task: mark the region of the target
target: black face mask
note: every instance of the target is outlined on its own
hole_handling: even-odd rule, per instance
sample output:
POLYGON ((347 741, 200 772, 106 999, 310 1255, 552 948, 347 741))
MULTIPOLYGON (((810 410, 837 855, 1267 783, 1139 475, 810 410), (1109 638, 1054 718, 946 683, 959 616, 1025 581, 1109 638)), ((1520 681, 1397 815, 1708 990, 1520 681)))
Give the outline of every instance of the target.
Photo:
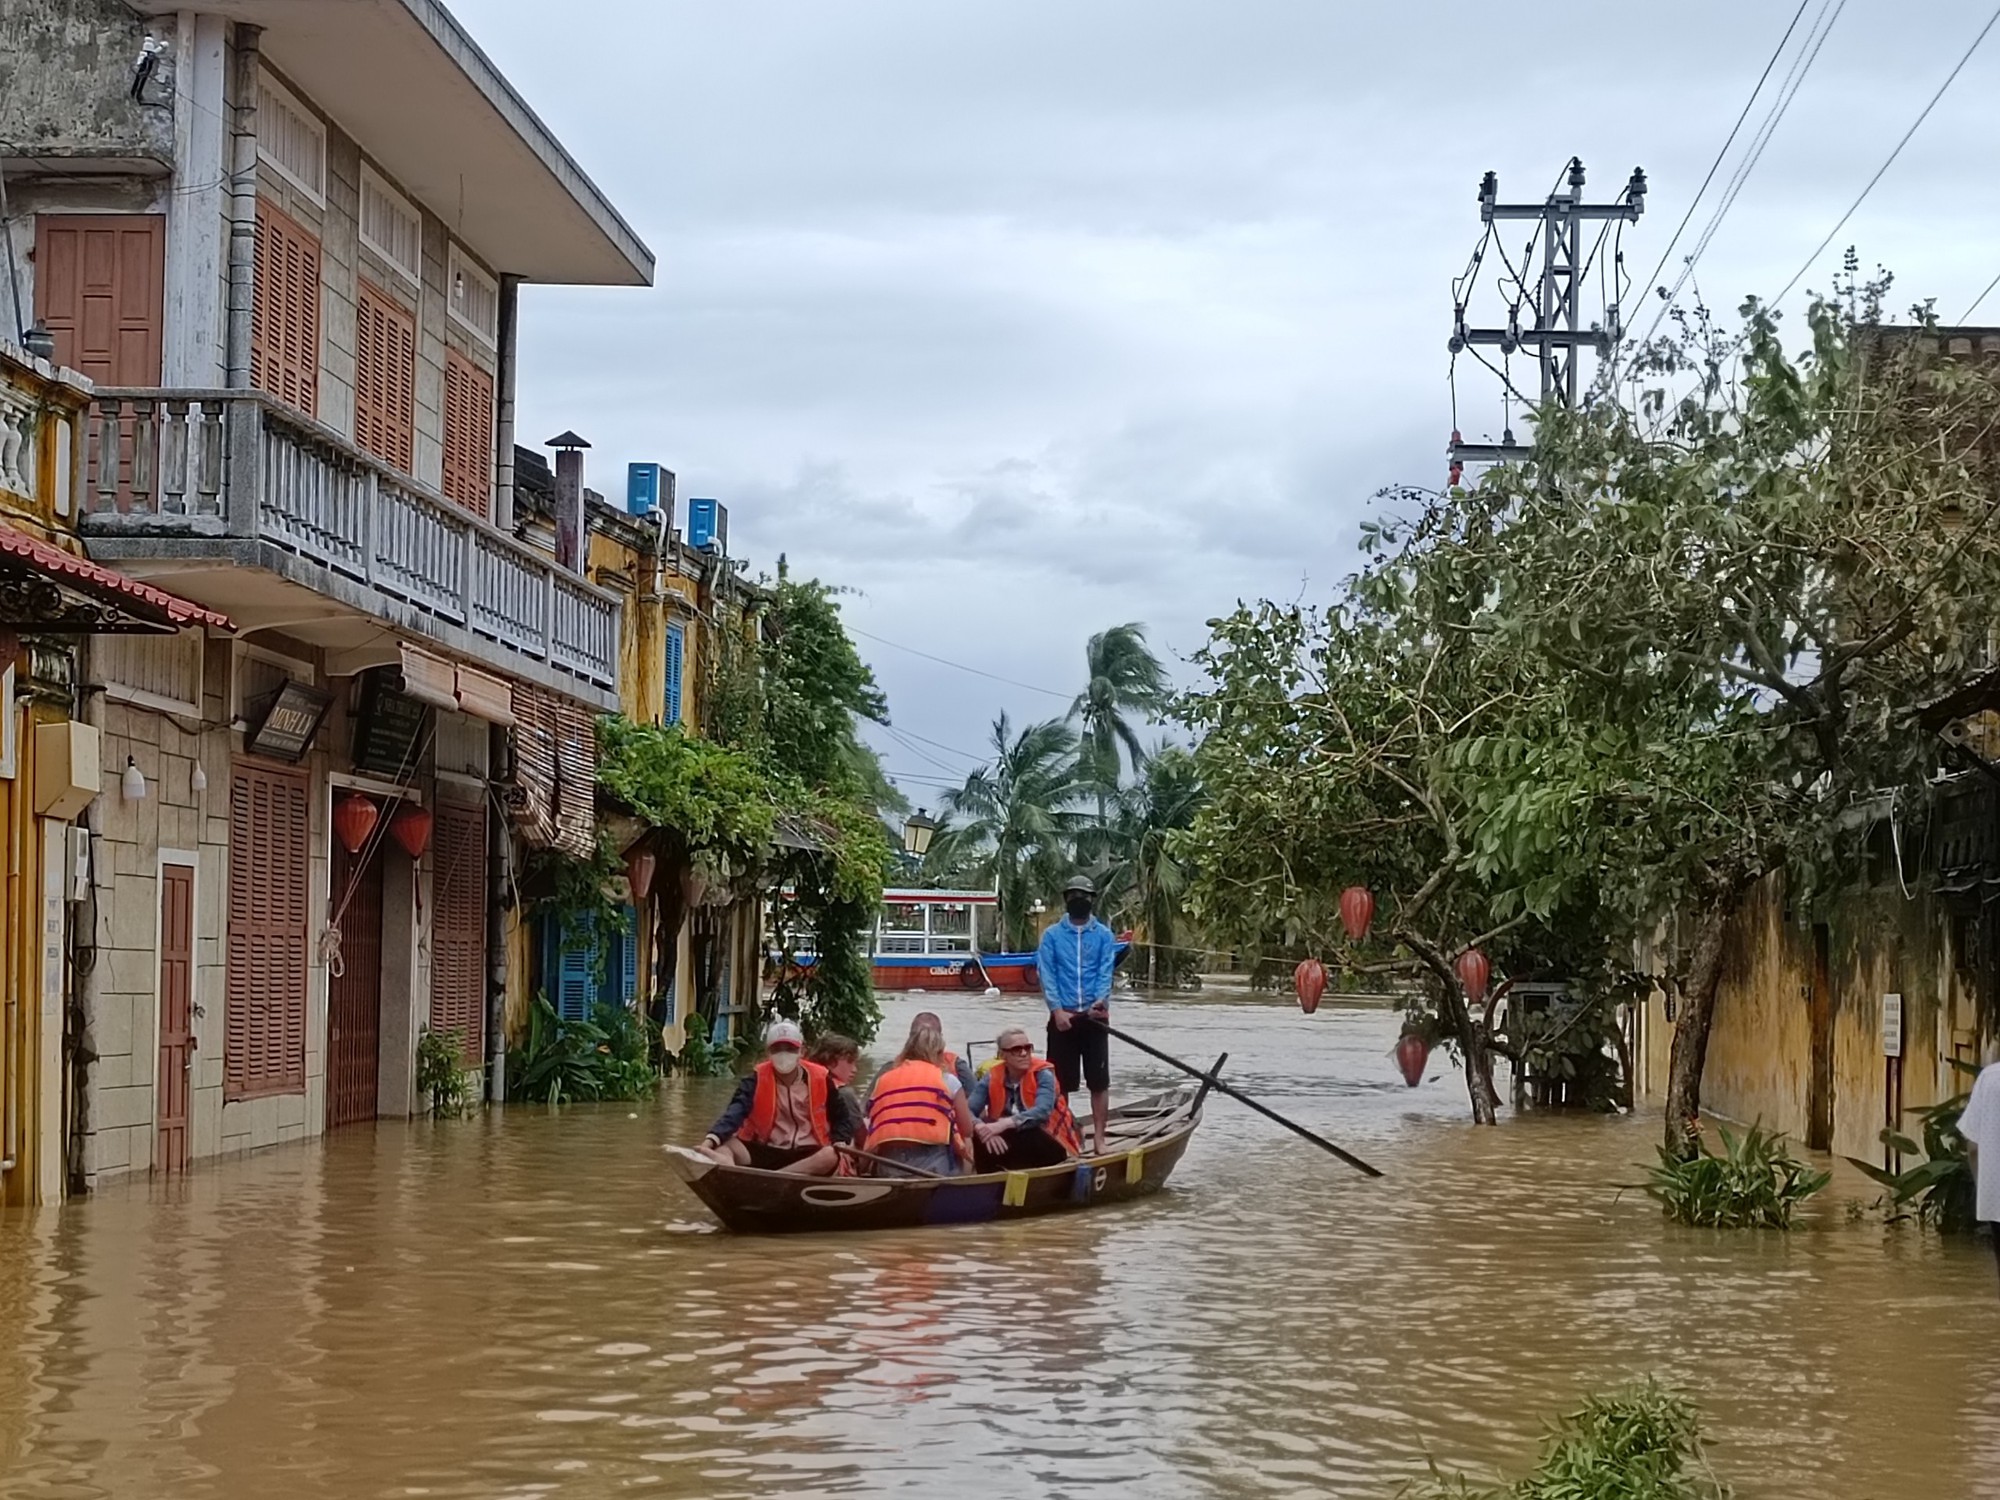
POLYGON ((1080 923, 1090 917, 1093 904, 1090 897, 1081 895, 1073 895, 1068 897, 1065 904, 1069 916, 1080 923))

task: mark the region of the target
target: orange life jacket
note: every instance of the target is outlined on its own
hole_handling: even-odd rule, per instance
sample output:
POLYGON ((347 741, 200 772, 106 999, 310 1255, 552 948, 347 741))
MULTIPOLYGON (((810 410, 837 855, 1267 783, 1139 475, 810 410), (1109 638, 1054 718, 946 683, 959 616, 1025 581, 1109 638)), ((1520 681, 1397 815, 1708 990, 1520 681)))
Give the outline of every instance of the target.
MULTIPOLYGON (((781 1087, 775 1071, 768 1059, 759 1063, 754 1070, 756 1089, 750 1111, 737 1137, 747 1143, 769 1140, 776 1121, 781 1087)), ((800 1070, 809 1082, 809 1103, 808 1122, 813 1140, 823 1147, 832 1141, 828 1105, 831 1089, 829 1075, 822 1065, 801 1059, 800 1070)))
POLYGON ((885 1141, 934 1145, 951 1144, 956 1130, 956 1113, 944 1083, 944 1069, 915 1059, 888 1068, 874 1081, 867 1107, 867 1149, 872 1151, 885 1141))
MULTIPOLYGON (((1082 1155, 1073 1115, 1056 1078, 1053 1065, 1045 1059, 1035 1058, 1019 1085, 1022 1110, 1030 1110, 1036 1105, 1043 1082, 1054 1091, 1056 1103, 1044 1129, 1072 1155, 1082 1155)), ((997 1121, 1006 1116, 1006 1098, 1007 1072, 1002 1066, 987 1074, 988 1093, 985 1114, 987 1122, 997 1121)))

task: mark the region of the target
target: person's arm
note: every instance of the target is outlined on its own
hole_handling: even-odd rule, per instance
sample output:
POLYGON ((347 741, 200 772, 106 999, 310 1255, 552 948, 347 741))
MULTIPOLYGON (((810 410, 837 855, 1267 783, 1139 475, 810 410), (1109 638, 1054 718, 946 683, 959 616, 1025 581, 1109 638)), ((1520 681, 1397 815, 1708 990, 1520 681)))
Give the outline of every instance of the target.
POLYGON ((1037 977, 1046 1007, 1053 1012, 1061 1008, 1057 997, 1060 989, 1058 962, 1054 940, 1057 928, 1052 926, 1044 930, 1037 947, 1036 958, 1037 977))
POLYGON ((860 1104, 849 1088, 835 1088, 830 1093, 828 1110, 830 1134, 835 1143, 852 1145, 860 1134, 860 1104))
POLYGON ((960 1138, 969 1143, 977 1134, 977 1123, 970 1108, 966 1092, 962 1089, 947 1089, 956 1120, 960 1138))
POLYGON ((1041 1086, 1037 1091, 1037 1097, 1034 1105, 1010 1117, 1010 1127, 1017 1129, 1045 1128, 1052 1115, 1059 1094, 1052 1075, 1044 1075, 1041 1086))
POLYGON ((961 1055, 955 1058, 955 1072, 962 1086, 969 1094, 975 1083, 975 1073, 967 1057, 961 1055))
POLYGON ((992 1073, 977 1079, 966 1091, 968 1107, 975 1118, 983 1118, 989 1104, 992 1073))
POLYGON ((748 1116, 754 1102, 756 1079, 754 1073, 741 1079, 728 1106, 710 1129, 706 1138, 710 1143, 719 1144, 737 1135, 748 1116))
POLYGON ((1100 924, 1096 934, 1098 939, 1091 952, 1092 968, 1088 985, 1084 992, 1095 1005, 1107 1001, 1111 997, 1116 955, 1116 938, 1107 925, 1100 924))

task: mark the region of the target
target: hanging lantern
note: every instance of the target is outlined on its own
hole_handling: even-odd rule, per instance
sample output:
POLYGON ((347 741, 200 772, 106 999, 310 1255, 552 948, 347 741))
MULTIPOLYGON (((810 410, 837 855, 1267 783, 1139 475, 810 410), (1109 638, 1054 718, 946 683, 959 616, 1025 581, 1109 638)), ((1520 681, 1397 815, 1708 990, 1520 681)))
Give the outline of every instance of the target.
POLYGON ((1327 977, 1324 965, 1318 959, 1306 959, 1295 968, 1294 981, 1295 989, 1302 1011, 1309 1015, 1315 1012, 1326 987, 1327 977))
POLYGON ((1340 919, 1350 939, 1357 942, 1365 940, 1371 927, 1375 906, 1375 900, 1369 888, 1356 885, 1343 890, 1339 903, 1340 919))
POLYGON ((332 817, 335 833, 346 852, 351 855, 359 852, 377 825, 380 815, 379 809, 372 798, 356 792, 349 792, 335 804, 332 817))
POLYGON ((412 860, 420 859, 429 846, 433 825, 433 813, 415 803, 404 801, 391 818, 389 832, 412 860))
POLYGON ((1473 1003, 1478 1003, 1485 998, 1490 977, 1490 962, 1478 948, 1469 948, 1460 954, 1455 963, 1455 970, 1466 998, 1473 1003))
POLYGON ((1416 1087, 1420 1083, 1431 1050, 1429 1042, 1417 1032, 1406 1030, 1401 1036, 1394 1050, 1396 1063, 1408 1087, 1416 1087))
POLYGON ((657 861, 656 855, 651 851, 642 847, 636 847, 626 856, 626 872, 632 901, 635 906, 642 905, 647 901, 654 878, 657 861))

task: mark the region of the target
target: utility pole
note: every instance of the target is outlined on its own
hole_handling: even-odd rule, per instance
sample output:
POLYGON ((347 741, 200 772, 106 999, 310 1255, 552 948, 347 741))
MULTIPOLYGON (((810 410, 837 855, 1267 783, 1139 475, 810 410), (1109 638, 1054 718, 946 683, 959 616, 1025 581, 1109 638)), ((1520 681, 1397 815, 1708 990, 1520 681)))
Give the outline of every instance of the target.
MULTIPOLYGON (((1635 222, 1642 213, 1647 186, 1644 171, 1636 168, 1617 202, 1595 205, 1584 202, 1585 170, 1579 158, 1570 159, 1565 188, 1554 189, 1543 203, 1499 203, 1496 173, 1488 170, 1481 182, 1478 201, 1487 236, 1475 254, 1454 309, 1454 326, 1448 347, 1454 356, 1470 347, 1492 346, 1509 356, 1520 348, 1534 353, 1540 370, 1540 406, 1575 406, 1579 398, 1579 353, 1588 346, 1604 357, 1623 335, 1617 291, 1610 294, 1602 320, 1580 328, 1580 306, 1584 279, 1597 248, 1586 257, 1582 248, 1583 228, 1591 222, 1603 223, 1598 245, 1614 221, 1635 222), (1521 308, 1529 299, 1530 264, 1521 267, 1505 328, 1468 327, 1465 301, 1496 225, 1512 221, 1539 221, 1540 275, 1535 279, 1532 324, 1522 327, 1521 308)), ((1452 481, 1457 483, 1463 463, 1519 460, 1531 453, 1533 447, 1515 442, 1510 426, 1499 443, 1466 443, 1455 429, 1449 447, 1452 481)))

